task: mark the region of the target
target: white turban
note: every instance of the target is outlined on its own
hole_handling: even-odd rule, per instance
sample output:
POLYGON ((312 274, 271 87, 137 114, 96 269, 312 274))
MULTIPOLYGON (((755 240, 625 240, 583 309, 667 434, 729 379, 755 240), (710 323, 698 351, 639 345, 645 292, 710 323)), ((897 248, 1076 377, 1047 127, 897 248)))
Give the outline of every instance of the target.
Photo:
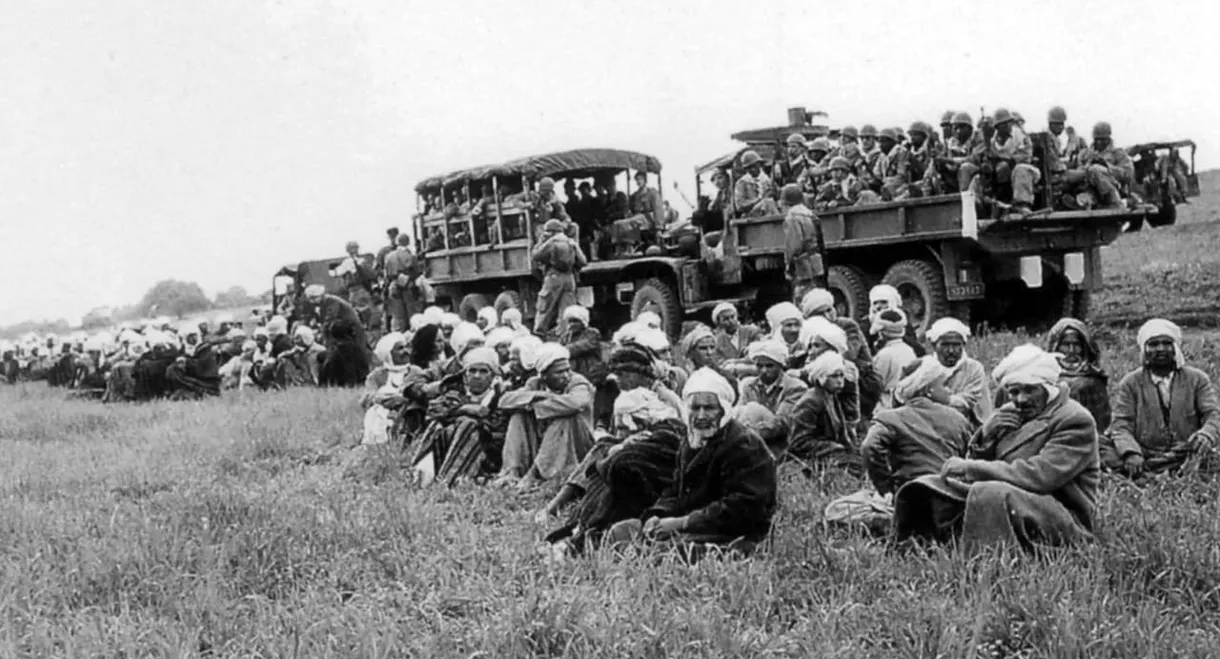
POLYGON ((540 374, 545 372, 550 368, 559 362, 569 360, 570 354, 567 348, 557 343, 552 343, 548 342, 541 345, 536 351, 534 356, 536 369, 540 374))
POLYGON ((374 352, 376 356, 384 366, 389 366, 393 365, 391 354, 394 347, 407 341, 406 336, 400 332, 391 332, 381 337, 375 347, 374 352))
POLYGON ((130 329, 125 329, 119 333, 118 340, 119 344, 126 343, 132 344, 144 341, 143 338, 136 332, 130 329))
POLYGON ((814 360, 810 365, 806 367, 805 371, 809 378, 820 385, 824 385, 827 378, 837 373, 843 373, 846 377, 846 363, 840 354, 833 352, 825 352, 814 360))
POLYGON ((764 339, 750 344, 747 348, 747 355, 752 361, 762 357, 782 366, 786 365, 789 354, 788 348, 780 341, 772 339, 764 339))
POLYGON ((439 323, 441 327, 445 327, 456 328, 462 321, 461 317, 454 313, 448 312, 443 312, 440 319, 439 323))
POLYGON ((266 327, 256 327, 253 331, 253 337, 256 338, 260 336, 266 337, 270 338, 270 333, 266 327))
POLYGON ((218 315, 215 319, 215 321, 218 325, 222 323, 232 324, 235 321, 232 315, 227 313, 223 313, 218 315))
POLYGON ((285 334, 288 329, 288 320, 282 316, 276 315, 269 320, 266 326, 267 331, 271 335, 278 335, 285 334))
POLYGON ((633 431, 639 429, 639 422, 649 425, 665 419, 679 419, 678 411, 671 405, 666 403, 652 390, 643 387, 639 387, 621 393, 616 397, 613 406, 613 417, 615 426, 633 431))
POLYGON ((871 289, 869 295, 870 306, 875 303, 881 301, 887 302, 890 309, 901 309, 903 305, 903 301, 899 292, 895 287, 887 284, 879 284, 871 289))
POLYGON ((802 298, 800 310, 803 316, 806 317, 823 314, 834 308, 835 301, 832 293, 825 289, 819 288, 815 288, 811 290, 802 298))
POLYGON ((474 348, 466 352, 461 361, 464 370, 476 365, 480 365, 488 367, 494 373, 499 373, 500 369, 500 364, 498 355, 494 349, 487 347, 474 348))
POLYGON ((588 326, 590 318, 590 313, 588 309, 581 305, 570 305, 563 312, 563 318, 565 321, 573 319, 580 321, 583 325, 588 326))
POLYGON ((538 350, 543 344, 538 337, 531 335, 515 338, 510 346, 510 351, 516 351, 520 362, 523 368, 527 370, 536 370, 536 354, 538 350))
POLYGON ((467 322, 460 322, 455 326, 450 339, 450 346, 456 355, 461 356, 472 342, 481 342, 484 338, 484 333, 477 325, 467 322))
POLYGON ((778 337, 780 328, 784 322, 791 320, 803 320, 800 309, 790 302, 782 302, 769 308, 766 313, 766 318, 773 334, 778 337))
POLYGON ((636 321, 654 329, 662 329, 662 322, 660 316, 651 311, 644 311, 637 316, 636 321))
POLYGON ((104 344, 100 336, 93 336, 86 339, 83 343, 83 350, 86 352, 101 352, 104 348, 104 344))
POLYGON ((486 345, 494 349, 499 346, 510 346, 516 337, 512 329, 505 327, 496 327, 487 333, 486 345))
POLYGON ((619 345, 634 341, 639 333, 649 328, 645 325, 637 321, 632 321, 625 324, 617 330, 615 332, 612 337, 612 342, 619 345))
POLYGON ((736 313, 736 307, 732 304, 728 302, 721 302, 714 307, 711 318, 713 323, 714 324, 719 322, 719 318, 722 313, 728 312, 732 312, 736 313))
POLYGON ((409 327, 412 332, 417 331, 426 325, 424 315, 417 313, 410 316, 409 321, 409 327))
POLYGON ((489 328, 495 327, 498 322, 498 315, 494 307, 490 306, 480 308, 477 314, 478 318, 484 320, 489 328))
POLYGON ((682 393, 684 403, 689 406, 694 394, 707 393, 715 395, 725 413, 721 419, 721 427, 729 422, 736 400, 736 393, 727 379, 711 368, 704 367, 694 371, 688 378, 682 393))
POLYGON ((429 306, 424 310, 423 315, 424 325, 441 325, 444 319, 445 313, 441 308, 434 306, 429 306))
POLYGON ((313 284, 306 287, 304 291, 306 297, 311 298, 320 297, 326 294, 325 286, 318 284, 313 284))
POLYGON ((1175 360, 1179 369, 1185 365, 1185 360, 1181 347, 1183 333, 1178 325, 1168 320, 1158 318, 1149 320, 1142 325, 1138 332, 1137 339, 1141 352, 1146 349, 1146 344, 1153 339, 1159 337, 1167 337, 1173 342, 1175 351, 1175 360))
POLYGON ((246 340, 241 344, 241 348, 243 353, 254 353, 257 349, 257 345, 254 341, 250 340, 246 340))
POLYGON ((154 330, 150 330, 145 336, 150 346, 169 347, 176 347, 176 341, 169 335, 163 332, 154 330))
POLYGON ((997 365, 992 374, 995 381, 1002 387, 1010 385, 1035 385, 1054 386, 1059 380, 1062 370, 1059 360, 1059 355, 1047 352, 1041 347, 1031 344, 1024 344, 1015 348, 997 365))
POLYGON ((829 345, 840 354, 846 354, 848 347, 848 339, 845 331, 833 322, 822 316, 812 316, 804 321, 801 331, 801 342, 807 346, 816 338, 820 339, 829 345))
POLYGON ((201 331, 197 323, 189 322, 190 321, 181 323, 178 327, 177 333, 183 338, 192 335, 201 336, 201 331))
POLYGON ((971 336, 969 328, 958 319, 950 317, 944 317, 933 323, 926 333, 928 340, 934 344, 948 334, 958 334, 964 341, 971 336))
POLYGON ((522 314, 520 310, 514 307, 505 309, 501 315, 501 319, 504 325, 512 329, 516 329, 522 326, 522 314))
POLYGON ((303 324, 297 326, 294 332, 294 337, 300 337, 307 347, 314 344, 315 340, 315 336, 313 330, 309 327, 303 324))
POLYGON ((906 402, 922 391, 930 387, 943 382, 951 375, 952 371, 943 365, 935 357, 925 357, 919 361, 915 371, 903 378, 896 384, 892 392, 894 399, 900 403, 906 402))
POLYGON ((648 349, 657 354, 659 354, 670 348, 670 343, 667 335, 662 331, 658 329, 649 327, 645 327, 634 336, 634 343, 648 349))

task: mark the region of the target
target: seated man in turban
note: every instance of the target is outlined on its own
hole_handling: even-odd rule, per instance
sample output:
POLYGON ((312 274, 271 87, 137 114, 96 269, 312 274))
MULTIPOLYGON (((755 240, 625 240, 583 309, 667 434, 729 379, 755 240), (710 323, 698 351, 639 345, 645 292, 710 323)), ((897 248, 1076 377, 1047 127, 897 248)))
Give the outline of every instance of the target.
MULTIPOLYGON (((871 346, 876 353, 886 341, 880 336, 877 320, 882 313, 888 311, 902 312, 904 321, 908 320, 903 309, 903 301, 899 292, 895 287, 885 284, 880 284, 870 289, 869 298, 870 305, 868 318, 870 326, 871 346)), ((904 340, 919 358, 924 356, 926 351, 917 338, 914 328, 908 322, 903 328, 904 340)))
POLYGON ((617 544, 630 542, 641 536, 663 546, 675 546, 687 559, 696 560, 711 549, 748 553, 770 532, 771 520, 777 506, 777 483, 775 463, 762 439, 733 419, 735 393, 729 382, 713 370, 705 368, 692 373, 682 394, 687 414, 687 440, 679 449, 674 477, 670 486, 640 519, 625 520, 611 527, 608 538, 617 544))
POLYGON ((717 354, 721 363, 727 365, 737 360, 746 358, 746 348, 761 337, 761 331, 754 325, 741 325, 736 307, 727 302, 722 302, 713 309, 712 320, 715 327, 714 337, 717 354))
POLYGON ((218 396, 220 392, 221 377, 219 371, 219 363, 214 345, 204 340, 198 327, 188 323, 181 331, 183 351, 166 370, 166 376, 172 387, 171 400, 199 399, 208 396, 218 396))
POLYGON ((799 369, 804 365, 807 349, 805 342, 801 341, 801 336, 803 320, 800 310, 795 304, 784 302, 771 306, 765 314, 770 331, 769 337, 780 342, 786 347, 789 356, 784 368, 789 369, 799 369))
POLYGON ((806 475, 812 475, 815 467, 820 466, 841 468, 851 473, 859 473, 861 464, 853 442, 854 432, 840 395, 847 384, 848 363, 836 351, 826 351, 813 360, 806 370, 809 388, 792 410, 789 455, 803 465, 806 475))
POLYGON ((595 423, 608 424, 612 398, 605 387, 607 371, 602 352, 602 338, 600 332, 595 328, 590 327, 590 314, 588 309, 580 305, 572 305, 563 310, 564 327, 561 333, 561 342, 568 349, 572 370, 586 379, 596 388, 594 407, 595 423))
POLYGON ((874 368, 880 381, 882 389, 877 409, 886 409, 894 407, 892 392, 902 378, 905 370, 919 359, 918 355, 905 339, 904 331, 909 326, 905 315, 901 310, 888 309, 877 315, 872 322, 872 330, 878 337, 877 351, 873 360, 874 368))
POLYGON ((442 379, 439 395, 430 402, 426 417, 426 428, 412 447, 413 453, 410 463, 422 476, 423 482, 437 481, 451 487, 460 479, 496 474, 499 469, 508 419, 498 404, 505 391, 505 385, 499 378, 499 357, 492 348, 478 347, 467 351, 462 355, 463 372, 442 379))
POLYGON ((807 391, 809 387, 798 378, 783 370, 787 359, 787 348, 780 342, 772 338, 752 343, 748 349, 748 356, 752 361, 757 374, 743 378, 739 385, 739 406, 758 402, 775 416, 773 422, 756 430, 764 440, 776 459, 782 459, 789 445, 789 426, 797 404, 807 391))
POLYGON ((945 385, 950 394, 950 404, 961 412, 977 426, 990 417, 993 407, 986 372, 982 364, 967 355, 965 345, 970 336, 970 330, 965 324, 955 318, 948 317, 937 320, 929 329, 926 336, 932 345, 934 355, 923 359, 934 358, 951 371, 945 385))
POLYGON ((1100 469, 1096 428, 1092 415, 1058 384, 1062 370, 1056 356, 1030 344, 1016 347, 996 368, 992 376, 1007 392, 1009 402, 993 414, 972 438, 965 459, 953 457, 944 462, 938 475, 921 477, 906 484, 895 494, 895 529, 898 539, 925 537, 943 541, 957 538, 970 550, 982 545, 1013 542, 1028 548, 1040 545, 1065 545, 1092 537, 1100 469))
POLYGON ((405 335, 399 332, 391 332, 380 339, 374 352, 380 363, 366 378, 365 389, 360 398, 360 403, 365 412, 362 445, 385 445, 390 439, 390 432, 400 412, 408 403, 405 394, 407 377, 413 366, 410 361, 410 344, 405 335))
POLYGON ((1201 468, 1210 471, 1216 468, 1215 451, 1220 442, 1220 407, 1214 387, 1207 374, 1186 364, 1181 344, 1182 332, 1178 326, 1168 320, 1154 319, 1144 324, 1138 332, 1138 341, 1142 354, 1143 366, 1127 374, 1119 383, 1114 399, 1113 418, 1102 452, 1106 467, 1137 476, 1145 472, 1164 472, 1178 469, 1196 460, 1201 468))
POLYGON ((275 358, 275 372, 274 381, 276 385, 282 388, 297 386, 317 386, 319 382, 320 362, 325 352, 325 348, 316 342, 314 331, 306 325, 298 325, 293 332, 292 347, 275 358))
POLYGON ((519 489, 528 490, 548 480, 567 477, 583 458, 592 445, 594 387, 586 378, 572 372, 567 349, 556 343, 547 343, 540 346, 534 354, 534 365, 539 375, 533 377, 520 389, 505 393, 500 400, 500 408, 510 413, 502 459, 503 464, 499 483, 519 480, 519 489))
MULTIPOLYGON (((1100 350, 1085 323, 1073 318, 1063 318, 1048 331, 1044 348, 1049 352, 1057 354, 1062 368, 1061 383, 1066 385, 1070 396, 1090 411, 1100 431, 1104 431, 1111 423, 1111 409, 1108 388, 1108 376, 1102 368, 1100 350)), ((998 387, 995 398, 995 406, 1000 408, 1006 401, 1006 392, 998 387)), ((1103 442, 1102 450, 1104 459, 1105 446, 1103 442)))
POLYGON ((736 388, 737 380, 735 376, 722 367, 720 362, 715 335, 712 329, 701 323, 696 323, 683 337, 680 343, 676 362, 686 373, 690 373, 701 368, 710 368, 720 373, 724 377, 736 388))
POLYGON ((871 349, 858 323, 853 319, 839 316, 835 304, 833 294, 826 289, 816 288, 807 293, 802 302, 802 315, 806 320, 821 317, 838 326, 846 336, 848 346, 839 352, 858 372, 853 380, 857 385, 859 397, 859 411, 862 418, 869 419, 882 393, 882 382, 874 368, 871 349))

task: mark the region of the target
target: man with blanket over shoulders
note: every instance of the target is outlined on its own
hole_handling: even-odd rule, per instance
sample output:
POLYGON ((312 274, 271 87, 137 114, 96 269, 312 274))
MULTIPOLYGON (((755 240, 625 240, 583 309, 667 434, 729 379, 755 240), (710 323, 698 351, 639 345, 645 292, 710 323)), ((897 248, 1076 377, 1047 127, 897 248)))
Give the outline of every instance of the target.
POLYGON ((962 412, 976 427, 991 416, 993 405, 985 369, 982 364, 967 355, 965 345, 971 334, 969 329, 963 322, 951 317, 938 319, 927 331, 927 337, 932 345, 934 354, 923 359, 934 358, 951 371, 945 383, 950 395, 950 405, 962 412))
POLYGON ((683 392, 688 430, 687 440, 679 450, 673 483, 644 514, 642 519, 627 520, 614 525, 607 536, 616 544, 624 544, 642 536, 657 545, 677 547, 684 557, 695 561, 710 550, 723 550, 748 554, 769 533, 777 502, 777 484, 775 463, 761 438, 733 418, 735 393, 727 380, 708 367, 691 373, 683 392))
POLYGON ((748 356, 752 360, 757 374, 743 378, 739 384, 739 406, 743 407, 752 403, 757 403, 772 413, 773 417, 755 429, 764 440, 777 459, 782 458, 788 449, 790 428, 796 406, 809 387, 798 378, 786 372, 784 368, 788 357, 787 347, 776 339, 766 339, 752 344, 748 348, 748 356))
POLYGON ((1143 366, 1127 374, 1119 384, 1114 398, 1113 419, 1107 438, 1103 439, 1102 454, 1106 466, 1134 477, 1146 472, 1164 472, 1179 469, 1190 459, 1198 457, 1200 467, 1212 472, 1217 468, 1216 449, 1220 442, 1220 405, 1210 378, 1202 371, 1187 365, 1181 347, 1182 332, 1176 324, 1162 319, 1152 319, 1139 329, 1138 340, 1143 359, 1143 366))
POLYGON ((544 343, 533 355, 534 366, 538 375, 531 377, 521 389, 505 393, 500 399, 500 409, 511 413, 506 434, 502 458, 503 466, 497 482, 502 484, 519 479, 518 487, 524 491, 549 480, 566 478, 581 461, 593 444, 593 403, 595 392, 593 385, 581 375, 572 372, 567 348, 555 343, 544 343))
POLYGON ((1006 391, 1009 399, 973 436, 965 459, 954 457, 944 463, 938 475, 921 477, 903 486, 895 496, 894 526, 897 538, 928 537, 940 540, 959 539, 965 547, 1015 542, 1025 547, 1065 545, 1092 538, 1100 468, 1096 429, 1092 415, 1059 385, 1061 369, 1057 356, 1028 343, 1013 350, 995 369, 993 376, 1006 391))

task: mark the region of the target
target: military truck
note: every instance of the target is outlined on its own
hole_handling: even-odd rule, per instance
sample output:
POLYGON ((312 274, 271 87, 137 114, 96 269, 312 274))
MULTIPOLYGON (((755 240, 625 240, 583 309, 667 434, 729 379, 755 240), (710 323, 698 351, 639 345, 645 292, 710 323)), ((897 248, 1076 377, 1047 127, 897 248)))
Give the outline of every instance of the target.
MULTIPOLYGON (((1196 145, 1191 139, 1173 141, 1140 143, 1125 148, 1132 159, 1135 171, 1135 181, 1131 187, 1133 192, 1156 209, 1147 215, 1147 224, 1154 227, 1173 225, 1176 221, 1176 205, 1199 195, 1199 184, 1195 166, 1196 145), (1181 158, 1180 149, 1190 149, 1189 165, 1181 158)), ((1139 231, 1142 227, 1143 222, 1133 222, 1127 226, 1127 231, 1139 231)))
MULTIPOLYGON (((322 285, 328 293, 349 299, 349 286, 354 285, 348 276, 335 272, 349 256, 344 255, 327 259, 318 259, 286 264, 275 273, 272 280, 272 310, 276 313, 292 319, 311 319, 312 311, 304 297, 304 289, 311 285, 322 285)), ((371 254, 360 254, 360 261, 370 272, 376 256, 371 254)), ((371 316, 365 319, 366 331, 380 326, 378 322, 373 324, 371 316)))

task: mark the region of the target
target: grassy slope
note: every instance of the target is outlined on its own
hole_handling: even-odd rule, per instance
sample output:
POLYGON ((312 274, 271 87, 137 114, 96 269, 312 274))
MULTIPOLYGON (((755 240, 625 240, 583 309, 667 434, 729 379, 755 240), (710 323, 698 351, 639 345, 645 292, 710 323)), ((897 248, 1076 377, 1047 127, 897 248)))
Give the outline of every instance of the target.
MULTIPOLYGON (((68 399, 37 384, 0 388, 0 538, 0 656, 191 656, 209 652, 219 656, 810 656, 843 657, 1094 656, 1139 657, 1212 656, 1220 645, 1220 485, 1191 482, 1165 482, 1142 492, 1113 483, 1102 496, 1100 541, 1092 546, 1042 559, 1004 554, 967 562, 949 552, 902 556, 859 538, 821 528, 824 504, 860 485, 833 473, 811 483, 786 472, 772 547, 751 561, 680 566, 667 557, 633 555, 617 561, 603 555, 557 568, 545 566, 535 549, 542 530, 530 521, 543 496, 518 497, 472 488, 418 492, 404 486, 385 457, 346 450, 360 423, 353 392, 298 391, 240 396, 199 403, 106 406, 68 399)), ((1199 204, 1180 227, 1125 237, 1106 256, 1112 287, 1101 296, 1102 313, 1172 313, 1216 302, 1194 288, 1218 257, 1197 238, 1215 228, 1216 212, 1199 204), (1153 294, 1136 297, 1127 287, 1157 260, 1182 264, 1162 271, 1153 294)), ((1194 332, 1187 343, 1193 362, 1220 378, 1220 335, 1194 332)), ((1101 337, 1113 374, 1134 367, 1131 332, 1114 328, 1101 337)), ((1024 337, 1000 333, 976 342, 971 351, 989 365, 1024 337)))

